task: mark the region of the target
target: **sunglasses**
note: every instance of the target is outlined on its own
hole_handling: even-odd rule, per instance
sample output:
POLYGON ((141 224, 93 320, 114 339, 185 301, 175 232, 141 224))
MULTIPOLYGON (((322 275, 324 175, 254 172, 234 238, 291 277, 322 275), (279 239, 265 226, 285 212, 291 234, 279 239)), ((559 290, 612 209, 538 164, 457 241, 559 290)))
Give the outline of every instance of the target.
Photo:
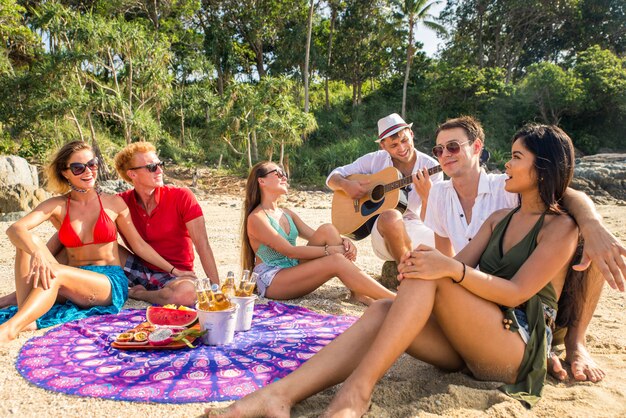
POLYGON ((128 169, 131 170, 136 170, 144 168, 148 170, 148 171, 152 173, 156 172, 158 167, 161 167, 163 170, 164 164, 164 162, 156 162, 158 163, 153 163, 142 166, 135 167, 131 168, 128 169))
POLYGON ((266 177, 268 175, 272 173, 276 173, 277 177, 280 179, 288 179, 288 175, 281 169, 278 168, 270 171, 269 171, 262 176, 262 177, 266 177))
POLYGON ((70 169, 73 175, 79 175, 83 174, 88 167, 92 171, 97 170, 99 163, 98 158, 94 158, 85 163, 77 163, 79 162, 70 163, 66 169, 70 169))
POLYGON ((471 141, 467 140, 469 141, 460 142, 456 140, 452 140, 444 145, 437 145, 432 148, 432 153, 436 158, 440 158, 443 154, 444 148, 451 154, 456 154, 460 152, 461 146, 471 141))

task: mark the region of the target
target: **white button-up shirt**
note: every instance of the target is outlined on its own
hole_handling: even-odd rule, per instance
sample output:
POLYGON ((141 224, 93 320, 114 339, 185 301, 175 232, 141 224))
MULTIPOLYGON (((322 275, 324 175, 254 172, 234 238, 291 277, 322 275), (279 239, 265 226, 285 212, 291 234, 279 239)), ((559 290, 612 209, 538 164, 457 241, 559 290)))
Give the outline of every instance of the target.
POLYGON ((507 174, 488 174, 481 170, 478 187, 478 193, 472 209, 472 219, 468 225, 460 200, 450 180, 434 184, 430 191, 424 223, 438 235, 450 239, 455 253, 459 253, 477 233, 484 222, 495 211, 506 208, 514 208, 519 204, 518 195, 507 192, 504 187, 507 174))
MULTIPOLYGON (((329 175, 326 181, 327 186, 330 179, 333 175, 338 174, 345 177, 355 174, 374 174, 388 167, 393 167, 393 161, 388 151, 380 150, 362 156, 352 163, 335 169, 329 175)), ((403 216, 408 219, 419 219, 419 214, 421 207, 421 198, 415 190, 414 185, 411 185, 408 195, 408 207, 403 216)), ((429 168, 439 165, 436 160, 417 150, 415 150, 417 157, 412 171, 412 175, 424 167, 429 168)), ((443 179, 443 175, 441 172, 431 176, 433 184, 440 183, 443 179)))

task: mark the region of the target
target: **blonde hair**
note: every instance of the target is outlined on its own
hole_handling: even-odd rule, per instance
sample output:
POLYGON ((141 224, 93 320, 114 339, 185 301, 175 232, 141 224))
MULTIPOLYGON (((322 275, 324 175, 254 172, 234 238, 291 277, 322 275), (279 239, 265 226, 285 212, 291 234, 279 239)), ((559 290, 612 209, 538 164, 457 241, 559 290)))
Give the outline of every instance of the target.
POLYGON ((128 145, 118 152, 114 158, 116 170, 119 176, 123 178, 127 182, 132 184, 132 181, 127 174, 128 169, 131 168, 131 161, 135 154, 140 153, 156 152, 156 148, 152 143, 144 141, 139 141, 128 145))
POLYGON ((75 152, 86 150, 92 151, 92 147, 87 143, 83 141, 72 141, 64 145, 53 155, 52 160, 46 167, 45 171, 47 179, 47 189, 54 193, 62 194, 66 193, 71 189, 67 178, 62 175, 62 172, 68 168, 68 161, 75 152))

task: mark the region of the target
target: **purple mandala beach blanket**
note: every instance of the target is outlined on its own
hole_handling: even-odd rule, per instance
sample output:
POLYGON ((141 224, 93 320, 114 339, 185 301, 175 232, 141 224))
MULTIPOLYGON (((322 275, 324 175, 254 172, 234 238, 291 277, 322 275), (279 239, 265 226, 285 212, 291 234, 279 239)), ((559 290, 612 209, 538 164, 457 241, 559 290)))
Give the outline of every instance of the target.
POLYGON ((140 402, 181 403, 236 400, 290 373, 351 325, 357 318, 319 314, 301 307, 272 302, 267 305, 256 305, 251 331, 237 332, 233 344, 217 347, 200 345, 195 349, 151 351, 122 351, 109 346, 115 335, 145 321, 145 310, 124 310, 119 314, 93 317, 65 324, 27 342, 21 350, 16 363, 17 370, 28 380, 41 388, 73 395, 140 402))

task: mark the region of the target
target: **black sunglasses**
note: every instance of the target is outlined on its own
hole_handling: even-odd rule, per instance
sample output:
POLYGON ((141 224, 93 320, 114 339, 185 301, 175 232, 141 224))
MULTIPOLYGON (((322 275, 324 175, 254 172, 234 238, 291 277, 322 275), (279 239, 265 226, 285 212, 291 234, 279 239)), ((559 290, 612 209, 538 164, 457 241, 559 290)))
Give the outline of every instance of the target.
POLYGON ((97 157, 90 160, 86 163, 77 163, 79 162, 70 163, 66 169, 70 169, 73 175, 79 175, 83 174, 88 167, 92 171, 97 170, 99 162, 97 157))
POLYGON ((444 147, 449 153, 454 154, 459 153, 461 146, 472 141, 469 140, 462 142, 456 140, 452 140, 444 145, 437 145, 432 148, 432 153, 435 157, 440 158, 443 154, 444 147))
POLYGON ((288 176, 282 169, 278 168, 269 171, 260 177, 265 177, 270 174, 275 172, 279 179, 288 179, 288 176))
POLYGON ((142 166, 135 167, 131 168, 128 169, 131 170, 136 170, 140 169, 145 168, 151 173, 156 172, 158 167, 161 167, 163 170, 164 164, 164 162, 156 162, 158 163, 153 163, 142 166))

